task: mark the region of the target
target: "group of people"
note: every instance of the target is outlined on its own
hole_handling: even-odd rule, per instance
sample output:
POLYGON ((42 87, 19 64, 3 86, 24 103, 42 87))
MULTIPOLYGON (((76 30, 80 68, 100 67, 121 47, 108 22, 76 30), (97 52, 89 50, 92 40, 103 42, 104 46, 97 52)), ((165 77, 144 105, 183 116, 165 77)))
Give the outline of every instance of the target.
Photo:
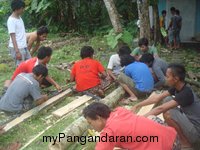
POLYGON ((169 46, 170 49, 176 49, 180 48, 180 33, 182 25, 182 17, 180 15, 180 11, 174 7, 170 7, 171 15, 172 15, 168 26, 166 24, 166 14, 167 14, 166 10, 163 10, 160 19, 160 26, 163 39, 163 40, 167 46, 169 46))
MULTIPOLYGON (((183 65, 179 64, 169 64, 159 57, 156 47, 150 46, 146 38, 141 38, 138 43, 138 47, 132 51, 127 44, 119 45, 117 53, 111 56, 108 63, 107 71, 99 61, 93 58, 94 50, 91 46, 83 46, 80 51, 80 55, 81 59, 75 62, 71 68, 70 77, 70 81, 77 83, 75 88, 77 92, 82 92, 86 91, 103 98, 105 95, 102 83, 109 79, 110 80, 118 83, 130 96, 125 100, 128 104, 131 101, 140 101, 130 111, 120 107, 112 111, 108 106, 99 102, 93 103, 83 109, 83 115, 91 126, 98 131, 102 131, 100 136, 149 136, 154 135, 159 137, 158 142, 151 142, 149 141, 140 143, 134 142, 122 142, 118 141, 110 142, 98 142, 96 146, 97 150, 111 150, 116 146, 125 149, 152 150, 156 149, 169 150, 180 150, 180 142, 182 147, 191 148, 193 143, 197 142, 200 137, 200 101, 189 85, 185 82, 186 71, 183 65), (141 107, 154 103, 160 103, 161 104, 143 116, 136 116, 135 112, 141 107), (163 113, 164 118, 167 125, 159 124, 158 118, 152 116, 156 116, 163 113), (160 93, 152 92, 156 89, 165 89, 169 89, 160 93)), ((36 32, 29 33, 26 38, 23 22, 20 16, 25 6, 24 2, 20 0, 14 0, 11 5, 13 13, 8 20, 8 28, 10 36, 9 48, 14 59, 15 59, 17 67, 11 79, 5 82, 4 89, 0 101, 0 110, 10 114, 20 114, 48 100, 48 96, 40 94, 40 87, 48 87, 52 85, 60 92, 61 86, 48 75, 48 70, 47 65, 52 57, 52 48, 43 46, 38 49, 40 41, 46 38, 48 31, 46 27, 42 27, 36 32), (38 56, 31 58, 29 51, 36 40, 35 52, 38 48, 37 55, 38 56)), ((170 27, 173 29, 173 22, 170 27)))

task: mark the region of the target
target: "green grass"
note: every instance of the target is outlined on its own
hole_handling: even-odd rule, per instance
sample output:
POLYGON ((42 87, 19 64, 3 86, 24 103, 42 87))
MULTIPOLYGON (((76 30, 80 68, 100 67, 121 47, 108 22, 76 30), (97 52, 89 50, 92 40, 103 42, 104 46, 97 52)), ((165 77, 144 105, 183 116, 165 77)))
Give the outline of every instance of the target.
MULTIPOLYGON (((73 44, 69 43, 59 48, 53 50, 53 55, 51 60, 49 64, 49 75, 53 77, 60 85, 66 85, 65 81, 69 76, 69 72, 66 70, 62 71, 58 69, 54 66, 59 64, 74 61, 80 59, 80 51, 81 47, 87 45, 91 45, 95 50, 95 58, 101 61, 106 68, 110 55, 116 53, 116 50, 111 50, 107 45, 104 37, 99 36, 93 37, 85 37, 89 40, 80 41, 73 36, 72 35, 62 38, 54 34, 50 34, 48 37, 48 41, 63 41, 72 39, 77 40, 73 44)), ((45 109, 35 116, 32 117, 19 125, 5 134, 0 136, 0 149, 8 146, 10 143, 18 141, 24 145, 26 143, 32 138, 42 131, 58 119, 50 116, 51 112, 65 105, 76 98, 74 97, 68 97, 60 103, 49 109, 45 109), (50 119, 44 119, 48 117, 50 119)), ((0 90, 2 89, 4 81, 11 78, 11 76, 15 68, 13 61, 8 54, 7 46, 8 40, 8 36, 6 28, 0 28, 0 43, 1 47, 0 56, 0 90)), ((198 61, 200 56, 199 52, 197 52, 191 49, 184 49, 179 51, 171 53, 162 53, 159 49, 160 56, 170 62, 174 60, 179 60, 183 62, 188 70, 192 70, 194 72, 200 72, 200 68, 194 67, 195 63, 199 63, 198 61), (191 61, 196 62, 191 64, 191 61)), ((80 112, 76 111, 72 113, 66 118, 58 123, 43 134, 44 135, 56 135, 61 132, 71 123, 79 117, 80 112)), ((26 149, 31 150, 40 150, 47 149, 48 143, 42 143, 42 136, 41 136, 26 149)), ((90 145, 82 146, 79 144, 74 144, 71 149, 81 149, 84 147, 90 147, 90 145)))

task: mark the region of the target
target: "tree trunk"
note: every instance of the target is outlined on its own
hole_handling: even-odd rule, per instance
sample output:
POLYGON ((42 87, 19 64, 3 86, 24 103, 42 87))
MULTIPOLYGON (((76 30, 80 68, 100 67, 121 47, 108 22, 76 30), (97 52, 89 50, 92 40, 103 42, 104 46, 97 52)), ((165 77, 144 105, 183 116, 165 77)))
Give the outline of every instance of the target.
MULTIPOLYGON (((83 117, 81 117, 75 121, 65 129, 62 133, 63 133, 67 136, 79 136, 83 135, 83 134, 88 128, 89 127, 87 122, 85 118, 83 117)), ((103 99, 102 98, 101 102, 107 105, 111 108, 113 108, 117 104, 119 99, 125 94, 125 91, 121 88, 123 87, 119 87, 103 99)), ((53 145, 53 143, 50 143, 49 146, 49 150, 64 150, 72 144, 74 143, 70 142, 67 142, 66 138, 64 138, 59 141, 55 141, 57 142, 53 145)))
POLYGON ((146 37, 149 41, 150 43, 150 26, 149 11, 149 4, 148 0, 137 0, 138 9, 138 13, 140 22, 140 38, 146 37))
POLYGON ((116 8, 113 0, 104 0, 105 5, 107 9, 109 16, 115 32, 117 33, 121 33, 122 31, 122 27, 119 19, 119 15, 116 8))
POLYGON ((161 43, 161 37, 160 26, 159 17, 158 6, 156 2, 154 5, 153 3, 153 16, 154 20, 153 18, 154 26, 154 37, 153 35, 154 39, 153 38, 154 41, 155 46, 157 43, 161 43))

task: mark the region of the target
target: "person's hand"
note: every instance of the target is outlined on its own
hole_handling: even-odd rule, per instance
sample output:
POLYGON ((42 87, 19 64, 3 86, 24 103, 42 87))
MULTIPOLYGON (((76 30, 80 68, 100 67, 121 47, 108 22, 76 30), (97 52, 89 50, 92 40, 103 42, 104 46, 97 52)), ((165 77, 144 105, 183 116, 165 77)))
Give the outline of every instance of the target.
POLYGON ((131 110, 133 113, 136 113, 139 108, 140 107, 136 105, 132 107, 131 110))
POLYGON ((57 86, 55 86, 58 91, 59 92, 63 91, 62 90, 61 86, 57 84, 55 85, 57 86))
POLYGON ((16 51, 16 58, 17 60, 21 60, 22 58, 22 56, 20 52, 18 51, 16 51))

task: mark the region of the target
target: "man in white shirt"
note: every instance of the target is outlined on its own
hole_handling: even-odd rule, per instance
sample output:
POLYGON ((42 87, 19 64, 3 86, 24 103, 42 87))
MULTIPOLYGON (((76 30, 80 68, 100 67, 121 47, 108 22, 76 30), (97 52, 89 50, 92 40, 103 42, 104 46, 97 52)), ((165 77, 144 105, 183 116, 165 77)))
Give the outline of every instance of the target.
POLYGON ((15 61, 16 66, 18 66, 21 62, 31 58, 31 56, 27 48, 26 35, 25 30, 24 23, 21 17, 20 17, 23 12, 25 7, 25 3, 21 0, 13 0, 11 4, 11 9, 12 7, 13 12, 9 18, 8 17, 7 23, 8 31, 10 35, 9 46, 10 53, 13 58, 15 61))
POLYGON ((130 55, 131 51, 129 47, 126 45, 125 45, 120 48, 119 49, 117 53, 118 54, 114 54, 110 57, 109 62, 107 67, 107 71, 110 77, 114 80, 116 80, 118 75, 119 75, 122 70, 122 68, 120 62, 120 56, 125 55, 130 55))

